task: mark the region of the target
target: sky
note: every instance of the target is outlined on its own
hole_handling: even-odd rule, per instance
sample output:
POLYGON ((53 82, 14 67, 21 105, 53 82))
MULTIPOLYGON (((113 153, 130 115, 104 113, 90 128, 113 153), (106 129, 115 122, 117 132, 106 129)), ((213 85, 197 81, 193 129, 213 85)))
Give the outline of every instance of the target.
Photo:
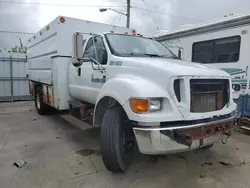
MULTIPOLYGON (((125 13, 126 0, 69 0, 0 0, 0 31, 12 31, 34 33, 36 32, 59 15, 77 18, 122 26, 126 26, 126 17, 118 14, 112 11, 99 12, 100 7, 118 6, 113 8, 125 13), (45 4, 47 5, 38 5, 39 3, 45 4), (64 6, 66 5, 77 5, 75 6, 64 6), (28 3, 37 3, 36 5, 28 3), (21 3, 14 3, 16 2, 23 2, 21 3)), ((141 33, 147 35, 153 35, 160 32, 165 32, 175 30, 186 25, 192 24, 207 23, 216 20, 223 19, 224 15, 232 14, 237 15, 250 13, 250 0, 165 0, 131 0, 131 18, 130 27, 136 29, 138 33, 141 33), (148 8, 150 12, 147 11, 148 8)), ((24 44, 31 35, 25 34, 0 33, 0 48, 9 48, 19 44, 19 37, 21 38, 24 44)))

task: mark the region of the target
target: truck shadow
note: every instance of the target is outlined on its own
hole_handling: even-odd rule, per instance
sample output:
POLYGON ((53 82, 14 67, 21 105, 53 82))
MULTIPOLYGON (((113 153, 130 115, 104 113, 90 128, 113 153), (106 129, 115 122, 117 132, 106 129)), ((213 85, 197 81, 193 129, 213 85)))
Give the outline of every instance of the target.
MULTIPOLYGON (((163 171, 165 169, 168 173, 168 168, 172 166, 174 168, 182 168, 187 169, 200 168, 199 173, 201 173, 196 176, 203 178, 204 176, 202 175, 203 171, 202 169, 207 172, 210 168, 211 170, 222 167, 230 167, 236 164, 237 165, 242 162, 234 156, 229 156, 232 148, 226 146, 221 144, 216 144, 212 149, 206 150, 200 149, 183 153, 173 154, 154 156, 149 156, 140 154, 138 150, 135 155, 132 164, 128 171, 133 171, 133 173, 144 170, 148 171, 152 168, 154 168, 155 172, 159 171, 163 171), (224 156, 228 154, 227 158, 224 156)), ((83 156, 95 156, 101 159, 100 146, 100 128, 94 128, 82 130, 77 127, 73 126, 58 115, 48 116, 48 118, 53 122, 52 124, 57 132, 59 133, 64 141, 65 142, 72 147, 76 154, 83 156)))

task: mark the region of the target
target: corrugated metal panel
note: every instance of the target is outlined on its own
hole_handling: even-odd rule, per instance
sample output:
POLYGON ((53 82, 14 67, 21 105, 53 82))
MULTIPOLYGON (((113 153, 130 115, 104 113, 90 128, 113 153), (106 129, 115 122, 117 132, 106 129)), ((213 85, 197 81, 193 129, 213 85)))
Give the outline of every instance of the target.
POLYGON ((30 94, 29 95, 28 80, 27 76, 28 72, 28 65, 26 56, 22 55, 18 55, 9 56, 6 54, 0 54, 0 101, 6 101, 27 100, 31 100, 32 98, 30 94))
POLYGON ((237 105, 238 112, 238 116, 241 118, 246 117, 250 117, 250 95, 248 94, 244 94, 246 95, 240 95, 240 97, 238 99, 234 100, 237 105))

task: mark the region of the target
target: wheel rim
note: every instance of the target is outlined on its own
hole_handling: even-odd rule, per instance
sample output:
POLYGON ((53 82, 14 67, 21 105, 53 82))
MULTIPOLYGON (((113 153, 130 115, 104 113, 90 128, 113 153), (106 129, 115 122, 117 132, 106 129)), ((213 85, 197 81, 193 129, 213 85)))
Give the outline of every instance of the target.
POLYGON ((125 161, 129 162, 130 161, 132 156, 133 156, 134 151, 135 143, 133 132, 131 128, 128 123, 128 120, 126 120, 125 123, 125 125, 123 125, 123 129, 121 139, 121 144, 123 156, 125 160, 125 161))
POLYGON ((37 94, 36 101, 37 107, 39 110, 41 105, 40 104, 40 96, 38 92, 37 94))

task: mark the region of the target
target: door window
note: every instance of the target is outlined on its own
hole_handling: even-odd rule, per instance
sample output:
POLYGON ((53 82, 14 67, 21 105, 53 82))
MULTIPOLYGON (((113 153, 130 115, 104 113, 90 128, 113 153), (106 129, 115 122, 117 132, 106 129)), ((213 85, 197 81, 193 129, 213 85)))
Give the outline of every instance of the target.
POLYGON ((107 52, 105 46, 101 37, 97 36, 98 37, 94 37, 90 38, 86 46, 84 54, 84 57, 89 58, 91 58, 97 61, 101 64, 107 64, 107 52))

